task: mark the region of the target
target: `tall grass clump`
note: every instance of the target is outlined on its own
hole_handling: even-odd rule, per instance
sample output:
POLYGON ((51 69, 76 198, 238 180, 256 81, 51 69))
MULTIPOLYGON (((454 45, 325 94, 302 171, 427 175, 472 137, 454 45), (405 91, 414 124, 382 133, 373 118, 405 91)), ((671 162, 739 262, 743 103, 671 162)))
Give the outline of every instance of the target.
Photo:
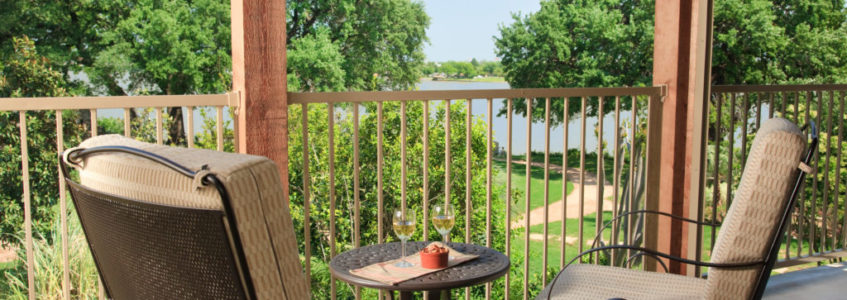
MULTIPOLYGON (((62 252, 60 218, 55 218, 52 232, 50 237, 40 236, 34 240, 33 247, 35 279, 35 296, 39 299, 62 299, 63 257, 62 252)), ((98 274, 77 216, 74 209, 70 207, 68 219, 68 231, 69 239, 68 250, 70 273, 70 299, 95 299, 98 294, 98 274)), ((6 280, 0 280, 0 298, 7 299, 28 299, 26 256, 25 250, 21 247, 17 253, 19 263, 15 267, 0 274, 6 280)), ((58 213, 58 205, 54 207, 58 213)))

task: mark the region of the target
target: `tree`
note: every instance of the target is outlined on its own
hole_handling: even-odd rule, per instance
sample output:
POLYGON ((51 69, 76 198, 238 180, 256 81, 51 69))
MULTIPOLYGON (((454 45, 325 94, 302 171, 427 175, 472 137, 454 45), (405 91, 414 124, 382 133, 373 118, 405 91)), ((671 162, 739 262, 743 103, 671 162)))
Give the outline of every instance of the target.
MULTIPOLYGON (((400 90, 412 87, 418 82, 423 64, 423 44, 428 41, 425 31, 429 24, 429 18, 420 2, 405 0, 384 0, 372 1, 350 0, 320 0, 298 1, 286 0, 287 10, 287 39, 289 45, 296 44, 296 40, 308 36, 314 36, 327 29, 330 41, 339 47, 339 52, 344 59, 341 66, 345 76, 345 88, 353 90, 400 90), (374 74, 378 75, 379 80, 375 82, 374 74)), ((289 72, 298 72, 290 67, 289 72)))
MULTIPOLYGON (((500 27, 500 37, 495 37, 496 54, 501 58, 506 80, 515 88, 598 87, 621 86, 642 86, 651 84, 653 24, 653 1, 604 0, 600 1, 574 0, 542 0, 540 11, 524 16, 513 14, 514 24, 500 27)), ((563 119, 563 102, 553 101, 551 122, 558 125, 563 119)), ((544 101, 536 101, 533 106, 533 119, 539 121, 543 119, 544 101)), ((526 114, 524 100, 518 100, 513 106, 516 113, 526 114)), ((588 115, 596 115, 596 99, 590 99, 588 115)), ((605 111, 613 109, 614 102, 606 101, 605 111)), ((622 106, 628 110, 628 103, 622 106)))
MULTIPOLYGON (((53 208, 59 198, 58 191, 56 135, 55 118, 55 111, 41 111, 27 112, 26 124, 20 124, 17 112, 4 111, 0 113, 0 172, 0 181, 4 182, 0 192, 0 244, 18 244, 24 218, 23 189, 21 178, 21 140, 19 134, 19 126, 26 126, 28 131, 29 169, 31 176, 31 194, 33 228, 35 236, 51 237, 52 223, 56 215, 53 208)), ((12 38, 15 52, 0 64, 0 97, 67 96, 62 75, 51 67, 48 59, 38 54, 32 40, 26 37, 20 38, 12 38)), ((79 144, 86 130, 82 125, 76 123, 76 111, 66 111, 63 116, 63 126, 66 142, 71 145, 79 144)))

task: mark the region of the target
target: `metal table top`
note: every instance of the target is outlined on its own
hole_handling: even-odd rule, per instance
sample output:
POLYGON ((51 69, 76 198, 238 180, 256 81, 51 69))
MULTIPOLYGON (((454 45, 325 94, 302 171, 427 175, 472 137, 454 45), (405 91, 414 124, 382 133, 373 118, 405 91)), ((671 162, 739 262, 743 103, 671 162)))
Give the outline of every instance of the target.
MULTIPOLYGON (((332 275, 336 278, 354 285, 385 290, 406 291, 443 290, 464 287, 485 283, 496 279, 502 276, 509 270, 510 262, 508 257, 497 251, 483 246, 460 243, 447 243, 450 247, 462 253, 479 255, 479 257, 465 263, 393 285, 367 279, 351 274, 350 270, 401 257, 401 242, 383 244, 371 245, 351 250, 340 254, 331 260, 330 267, 332 275)), ((413 254, 432 242, 407 242, 407 255, 413 254)))

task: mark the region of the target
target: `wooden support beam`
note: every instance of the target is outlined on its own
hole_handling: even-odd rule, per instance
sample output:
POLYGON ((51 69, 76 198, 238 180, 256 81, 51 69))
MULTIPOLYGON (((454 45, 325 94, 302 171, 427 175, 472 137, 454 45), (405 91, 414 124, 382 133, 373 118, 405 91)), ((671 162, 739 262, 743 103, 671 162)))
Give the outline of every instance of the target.
POLYGON ((231 0, 233 91, 239 92, 240 96, 237 116, 239 125, 237 129, 238 141, 237 148, 239 152, 265 156, 275 161, 279 169, 284 192, 285 205, 288 205, 288 163, 287 159, 288 133, 286 65, 286 2, 269 0, 231 0))
MULTIPOLYGON (((658 210, 695 219, 699 211, 700 177, 692 175, 700 170, 702 154, 703 111, 707 102, 703 91, 709 63, 707 61, 711 43, 706 30, 711 24, 709 10, 711 0, 694 0, 690 1, 656 1, 654 47, 653 85, 667 85, 668 93, 664 100, 662 118, 663 123, 660 169, 661 174, 658 210)), ((680 221, 672 221, 665 217, 647 221, 658 223, 658 230, 647 233, 647 246, 672 255, 694 259, 691 255, 696 244, 691 235, 697 233, 680 221)), ((685 274, 692 272, 682 264, 667 261, 670 273, 685 274)))

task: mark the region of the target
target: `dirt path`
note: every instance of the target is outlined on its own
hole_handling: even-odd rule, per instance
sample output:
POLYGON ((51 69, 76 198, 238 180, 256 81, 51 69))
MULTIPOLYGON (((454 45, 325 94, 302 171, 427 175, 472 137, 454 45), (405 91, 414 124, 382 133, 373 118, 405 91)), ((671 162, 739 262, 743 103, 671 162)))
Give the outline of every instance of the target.
POLYGON ((13 261, 16 259, 16 249, 14 248, 8 248, 0 247, 0 263, 3 263, 13 261))
MULTIPOLYGON (((599 188, 596 174, 586 172, 584 179, 584 186, 579 185, 580 168, 567 168, 567 180, 574 184, 574 190, 568 194, 566 204, 567 218, 578 218, 580 214, 579 210, 580 190, 584 188, 584 205, 582 215, 594 214, 597 210, 598 196, 599 188)), ((564 201, 558 200, 548 205, 548 222, 562 221, 564 201)), ((610 200, 613 196, 613 186, 606 181, 603 187, 603 211, 611 211, 614 203, 610 200)), ((529 216, 530 226, 544 223, 544 206, 530 210, 529 216)), ((522 228, 525 224, 523 217, 520 217, 512 223, 512 228, 522 228)), ((562 166, 550 164, 550 171, 562 172, 562 166)), ((526 165, 526 162, 521 160, 513 160, 512 163, 526 165)), ((544 167, 544 164, 539 162, 533 162, 532 165, 538 167, 544 167)))

